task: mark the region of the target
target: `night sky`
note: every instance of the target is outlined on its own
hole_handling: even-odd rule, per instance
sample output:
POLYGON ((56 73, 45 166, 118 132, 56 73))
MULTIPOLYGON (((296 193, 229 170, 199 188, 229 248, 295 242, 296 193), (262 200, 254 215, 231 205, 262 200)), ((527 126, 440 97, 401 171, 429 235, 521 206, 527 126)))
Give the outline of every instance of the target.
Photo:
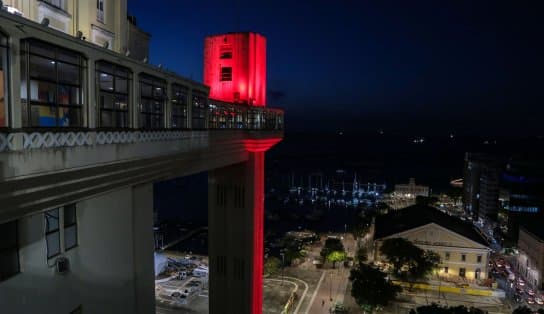
POLYGON ((368 132, 382 128, 386 131, 446 134, 544 134, 542 89, 544 68, 543 17, 537 1, 279 1, 157 1, 129 0, 129 13, 136 16, 140 27, 152 35, 150 61, 198 81, 202 80, 203 39, 206 35, 234 31, 255 31, 264 34, 268 41, 268 105, 285 108, 288 114, 288 131, 340 130, 368 132))

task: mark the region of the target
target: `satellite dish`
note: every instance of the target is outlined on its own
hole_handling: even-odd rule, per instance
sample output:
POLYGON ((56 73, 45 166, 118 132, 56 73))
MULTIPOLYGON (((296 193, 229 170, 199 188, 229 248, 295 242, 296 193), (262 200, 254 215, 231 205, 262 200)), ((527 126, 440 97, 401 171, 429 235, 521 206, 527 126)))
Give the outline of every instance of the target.
POLYGON ((109 43, 108 41, 104 42, 103 47, 103 48, 108 49, 109 45, 109 43))
POLYGON ((48 18, 43 18, 41 22, 41 25, 47 27, 48 27, 50 22, 48 18))
POLYGON ((78 30, 76 34, 76 38, 81 40, 83 38, 83 34, 82 32, 78 30))

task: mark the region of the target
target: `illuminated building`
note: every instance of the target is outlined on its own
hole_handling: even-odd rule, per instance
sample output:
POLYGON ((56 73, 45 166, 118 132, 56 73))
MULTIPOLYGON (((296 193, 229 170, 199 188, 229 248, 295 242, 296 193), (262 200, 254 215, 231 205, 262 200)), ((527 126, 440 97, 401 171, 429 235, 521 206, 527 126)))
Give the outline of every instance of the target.
POLYGON ((385 215, 377 216, 374 227, 374 252, 375 260, 383 260, 379 253, 379 249, 383 240, 391 238, 403 238, 410 241, 422 249, 432 251, 440 255, 441 263, 438 275, 446 277, 462 277, 470 279, 486 279, 488 271, 488 261, 491 250, 485 240, 470 224, 466 223, 455 217, 447 215, 432 207, 424 205, 414 205, 397 211, 393 211, 385 215))
POLYGON ((408 184, 396 184, 394 188, 394 194, 395 194, 402 197, 415 199, 417 196, 421 196, 428 197, 429 195, 429 187, 427 186, 420 185, 416 185, 415 180, 414 178, 410 178, 408 184))
POLYGON ((496 222, 499 208, 499 182, 502 165, 500 161, 496 158, 488 155, 482 154, 467 153, 465 156, 465 162, 463 186, 463 201, 465 212, 469 214, 476 220, 480 219, 485 222, 496 222))
POLYGON ((541 160, 514 160, 509 161, 501 178, 501 184, 509 193, 509 197, 507 209, 508 219, 507 217, 508 237, 515 241, 517 239, 519 231, 519 226, 525 223, 530 223, 535 220, 544 221, 544 196, 542 192, 544 189, 544 169, 541 164, 541 160))
POLYGON ((264 36, 251 32, 231 33, 210 36, 206 37, 204 45, 204 83, 210 87, 209 98, 228 102, 243 103, 252 106, 266 106, 266 40, 264 36))
POLYGON ((528 224, 519 228, 519 235, 518 244, 519 254, 516 259, 516 265, 519 272, 526 280, 529 285, 537 289, 544 289, 544 230, 541 223, 536 222, 528 224))

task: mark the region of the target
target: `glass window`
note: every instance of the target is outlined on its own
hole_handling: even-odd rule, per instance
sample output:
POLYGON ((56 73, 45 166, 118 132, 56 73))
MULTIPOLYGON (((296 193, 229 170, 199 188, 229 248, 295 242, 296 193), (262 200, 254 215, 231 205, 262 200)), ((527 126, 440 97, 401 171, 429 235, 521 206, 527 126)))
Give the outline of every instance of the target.
POLYGON ((187 101, 188 93, 188 88, 178 84, 172 84, 172 128, 188 128, 187 121, 187 109, 188 99, 187 101))
POLYGON ((448 267, 444 267, 444 273, 446 273, 447 274, 449 270, 449 268, 448 267))
POLYGON ((221 74, 220 81, 232 81, 232 67, 221 67, 221 74))
POLYGON ((75 204, 72 204, 64 206, 64 246, 66 251, 77 246, 77 225, 76 206, 75 204))
POLYGON ((55 7, 59 8, 65 11, 64 0, 45 0, 43 1, 55 7))
POLYGON ((479 255, 477 257, 477 263, 481 263, 482 261, 482 257, 483 256, 479 255))
POLYGON ((130 86, 132 79, 131 72, 126 68, 103 61, 96 62, 96 75, 98 90, 98 97, 100 116, 100 127, 119 128, 129 128, 129 96, 130 86))
POLYGON ((232 59, 232 47, 228 46, 222 46, 220 50, 220 59, 232 59))
POLYGON ((59 216, 59 209, 54 209, 49 211, 45 212, 44 217, 45 215, 45 230, 47 253, 47 257, 50 258, 54 257, 60 254, 60 239, 59 216))
POLYGON ((445 260, 449 260, 450 258, 450 254, 451 253, 447 252, 445 254, 445 260))
POLYGON ((197 91, 193 91, 192 102, 192 129, 206 129, 206 114, 207 100, 205 94, 201 93, 197 91))
POLYGON ((164 128, 164 110, 166 98, 166 82, 158 78, 146 74, 142 74, 140 77, 140 104, 139 127, 144 128, 164 128))
POLYGON ((84 67, 84 60, 80 54, 66 50, 61 47, 51 45, 31 39, 22 41, 21 84, 21 96, 23 111, 23 126, 28 127, 78 127, 83 126, 82 116, 83 88, 82 82, 84 67))
POLYGON ((104 0, 97 0, 97 20, 100 22, 104 23, 104 0))
POLYGON ((464 261, 462 262, 466 261, 466 254, 461 254, 461 261, 464 261))
POLYGON ((459 271, 459 276, 461 277, 465 277, 466 271, 466 269, 464 268, 460 268, 459 271))
POLYGON ((6 127, 8 118, 7 115, 7 86, 8 78, 7 78, 8 60, 7 59, 8 55, 7 38, 0 33, 0 127, 6 127))
POLYGON ((18 239, 17 228, 17 221, 12 221, 4 224, 0 224, 0 281, 2 281, 18 273, 19 273, 18 239))

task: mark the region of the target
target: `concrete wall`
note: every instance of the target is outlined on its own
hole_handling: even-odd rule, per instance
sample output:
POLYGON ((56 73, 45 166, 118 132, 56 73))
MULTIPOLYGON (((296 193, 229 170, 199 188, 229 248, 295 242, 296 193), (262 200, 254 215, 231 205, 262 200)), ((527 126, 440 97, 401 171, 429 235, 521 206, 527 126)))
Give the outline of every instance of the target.
POLYGON ((19 233, 21 273, 5 281, 0 283, 0 308, 3 313, 68 313, 81 305, 84 313, 151 313, 154 307, 153 286, 152 185, 148 184, 139 187, 122 189, 82 201, 77 203, 78 246, 64 253, 70 261, 70 272, 63 275, 55 274, 54 259, 47 260, 44 232, 45 228, 43 214, 38 214, 20 219, 18 223, 19 233))

